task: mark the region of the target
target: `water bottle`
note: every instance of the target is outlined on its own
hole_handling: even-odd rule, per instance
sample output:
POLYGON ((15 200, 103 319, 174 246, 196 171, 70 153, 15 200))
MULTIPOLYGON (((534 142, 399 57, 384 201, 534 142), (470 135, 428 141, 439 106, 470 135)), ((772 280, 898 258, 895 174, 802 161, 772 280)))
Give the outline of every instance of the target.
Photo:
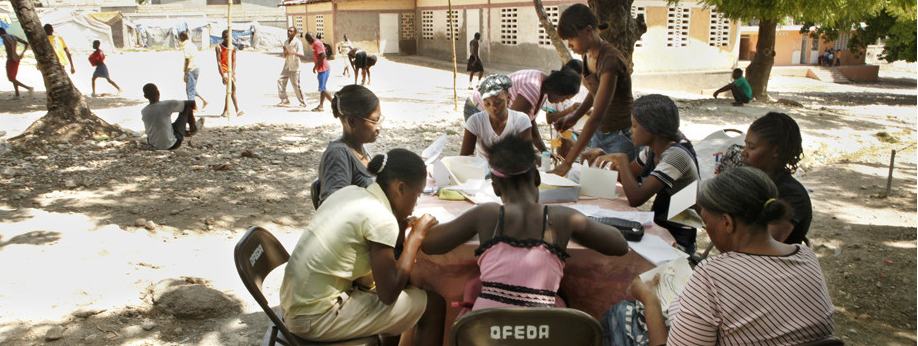
POLYGON ((549 166, 551 165, 551 159, 550 152, 544 150, 541 154, 541 164, 539 170, 545 172, 549 170, 549 166))

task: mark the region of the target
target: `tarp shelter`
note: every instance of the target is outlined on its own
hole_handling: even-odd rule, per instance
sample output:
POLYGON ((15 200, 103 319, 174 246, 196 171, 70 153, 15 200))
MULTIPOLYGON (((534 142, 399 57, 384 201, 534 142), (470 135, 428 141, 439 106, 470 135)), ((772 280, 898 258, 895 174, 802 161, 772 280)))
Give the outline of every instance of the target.
POLYGON ((117 48, 131 47, 133 40, 133 28, 129 28, 125 23, 126 23, 121 12, 115 11, 117 12, 104 12, 87 14, 92 18, 104 23, 110 27, 112 37, 114 44, 117 48))
MULTIPOLYGON (((232 23, 232 35, 233 43, 238 49, 242 49, 245 47, 251 47, 252 45, 253 32, 251 23, 232 23)), ((222 43, 222 32, 226 29, 226 25, 222 23, 215 24, 210 24, 209 35, 209 45, 213 45, 222 43)))
POLYGON ((252 47, 255 49, 264 50, 280 50, 287 38, 287 30, 283 28, 279 28, 262 25, 253 21, 251 25, 253 33, 252 47))
POLYGON ((89 16, 93 12, 86 10, 51 9, 49 10, 41 10, 38 14, 42 23, 47 24, 51 24, 54 28, 54 34, 63 38, 71 52, 92 53, 92 43, 95 39, 101 41, 101 49, 108 51, 113 51, 115 47, 110 26, 89 16))
MULTIPOLYGON (((178 36, 179 32, 188 31, 190 39, 200 47, 202 38, 207 30, 208 22, 202 18, 173 18, 161 19, 136 19, 134 22, 140 44, 140 46, 147 47, 158 47, 177 48, 181 45, 178 36)), ((206 43, 210 40, 208 35, 208 40, 203 41, 206 43)))

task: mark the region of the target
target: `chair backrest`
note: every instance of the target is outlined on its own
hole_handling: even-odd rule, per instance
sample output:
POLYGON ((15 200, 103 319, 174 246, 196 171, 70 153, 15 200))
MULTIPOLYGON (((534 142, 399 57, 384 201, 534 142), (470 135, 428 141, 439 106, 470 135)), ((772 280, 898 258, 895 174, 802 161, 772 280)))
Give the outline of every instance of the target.
POLYGON ((844 342, 840 340, 833 337, 829 337, 824 339, 808 342, 798 346, 844 346, 844 342))
POLYGON ((451 346, 476 346, 499 345, 505 346, 520 345, 534 346, 545 345, 601 345, 602 332, 598 321, 584 312, 575 309, 561 308, 489 308, 470 312, 455 322, 450 331, 449 340, 451 346))
POLYGON ((311 184, 311 188, 310 192, 312 201, 314 208, 315 209, 319 209, 318 208, 320 204, 320 197, 321 187, 319 179, 315 179, 311 184))
POLYGON ((272 310, 263 293, 262 286, 265 277, 276 268, 289 260, 289 254, 280 242, 268 231, 262 227, 254 226, 249 229, 236 245, 234 251, 234 259, 236 267, 242 281, 249 292, 268 316, 276 327, 277 326, 287 340, 296 345, 295 337, 288 331, 280 317, 272 310))
POLYGON ((744 145, 745 134, 741 131, 733 129, 724 129, 713 132, 703 139, 693 142, 693 146, 695 151, 698 164, 700 183, 714 177, 714 171, 717 165, 719 158, 731 145, 735 144, 744 145))

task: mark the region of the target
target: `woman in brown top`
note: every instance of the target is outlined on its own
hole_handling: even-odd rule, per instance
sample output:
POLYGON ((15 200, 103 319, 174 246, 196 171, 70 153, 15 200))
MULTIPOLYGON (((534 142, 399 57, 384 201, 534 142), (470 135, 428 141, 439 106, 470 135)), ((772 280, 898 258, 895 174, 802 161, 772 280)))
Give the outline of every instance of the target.
POLYGON ((582 83, 590 92, 576 111, 553 123, 559 131, 569 129, 585 114, 592 108, 593 112, 589 117, 579 138, 567 155, 564 162, 551 171, 559 175, 566 175, 575 159, 588 146, 601 149, 606 153, 625 153, 633 161, 636 151, 630 135, 632 102, 630 70, 622 53, 599 36, 599 31, 608 28, 608 24, 599 24, 595 15, 589 7, 583 4, 575 4, 566 9, 559 18, 558 30, 561 38, 567 40, 569 48, 575 53, 583 56, 584 64, 582 83))

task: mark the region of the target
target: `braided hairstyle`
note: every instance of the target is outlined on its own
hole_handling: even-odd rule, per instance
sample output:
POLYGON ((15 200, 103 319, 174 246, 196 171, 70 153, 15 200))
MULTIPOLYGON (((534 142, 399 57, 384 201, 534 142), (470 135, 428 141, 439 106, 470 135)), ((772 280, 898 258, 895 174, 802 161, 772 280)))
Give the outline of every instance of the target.
POLYGON ((800 130, 795 120, 786 114, 775 112, 769 112, 764 116, 757 119, 750 125, 748 132, 755 132, 760 138, 777 147, 779 158, 783 164, 780 168, 790 173, 794 173, 798 167, 798 164, 803 157, 802 142, 800 130))
POLYGON ((609 24, 605 23, 599 24, 598 20, 594 12, 587 5, 578 3, 570 6, 559 16, 558 29, 559 36, 563 39, 569 39, 577 36, 579 31, 587 27, 592 27, 601 31, 609 28, 609 24))
POLYGON ((426 166, 423 160, 416 154, 406 149, 397 148, 387 152, 385 155, 375 155, 368 165, 367 171, 371 174, 376 176, 376 182, 381 186, 386 186, 389 182, 396 181, 401 181, 413 186, 424 185, 427 175, 426 166))
POLYGON ((719 214, 726 214, 751 226, 752 230, 764 231, 769 223, 778 220, 785 218, 793 212, 786 202, 779 200, 777 188, 770 178, 761 170, 749 167, 739 167, 720 173, 704 183, 698 194, 698 203, 706 210, 719 214))
POLYGON ((496 174, 492 174, 492 180, 502 187, 506 187, 511 186, 516 188, 529 181, 530 177, 534 175, 538 176, 538 171, 535 166, 536 158, 531 142, 525 140, 518 136, 512 135, 504 138, 495 143, 488 148, 489 156, 488 163, 492 170, 507 177, 500 177, 496 174))
POLYGON ((369 89, 360 85, 347 85, 333 95, 332 103, 332 111, 335 118, 343 119, 350 116, 362 118, 366 118, 379 107, 379 98, 369 89))

